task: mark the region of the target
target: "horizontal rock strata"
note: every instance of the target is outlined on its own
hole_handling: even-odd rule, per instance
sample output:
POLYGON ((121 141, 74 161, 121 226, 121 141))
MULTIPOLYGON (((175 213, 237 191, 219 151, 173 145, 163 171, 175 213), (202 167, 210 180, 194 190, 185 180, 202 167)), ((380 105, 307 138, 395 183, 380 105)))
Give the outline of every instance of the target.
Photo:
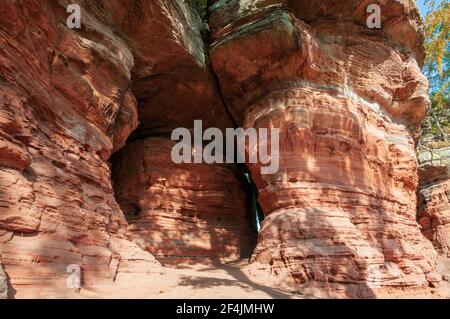
MULTIPOLYGON (((362 22, 361 8, 353 19, 341 19, 342 15, 352 13, 352 2, 333 2, 330 7, 316 3, 256 0, 252 1, 217 1, 211 8, 210 23, 213 40, 210 55, 224 98, 236 121, 245 127, 280 128, 280 169, 276 174, 260 175, 260 165, 248 165, 259 190, 259 200, 266 217, 251 261, 256 274, 269 273, 284 287, 317 296, 372 297, 393 295, 428 294, 430 286, 436 285, 442 277, 437 269, 435 252, 430 242, 424 238, 416 221, 417 162, 414 151, 415 130, 425 114, 428 103, 426 78, 420 73, 422 51, 417 49, 416 44, 403 41, 393 30, 399 28, 405 32, 402 39, 416 39, 420 36, 409 17, 417 16, 417 10, 407 1, 395 1, 398 10, 387 13, 399 17, 395 28, 388 20, 383 31, 368 29, 362 22), (406 19, 402 12, 412 12, 406 19)), ((382 3, 382 10, 388 11, 387 1, 382 3)))
POLYGON ((430 296, 448 271, 436 262, 448 255, 448 177, 441 168, 421 166, 419 199, 417 203, 418 165, 414 148, 419 127, 429 104, 426 79, 420 70, 424 57, 418 10, 410 0, 380 0, 382 29, 369 29, 366 25, 368 1, 209 0, 209 27, 186 0, 45 0, 2 0, 0 20, 0 298, 41 297, 122 297, 159 295, 163 289, 187 283, 183 273, 171 268, 173 276, 165 281, 162 265, 176 266, 185 263, 208 263, 222 272, 220 284, 261 290, 270 295, 326 297, 381 297, 430 296), (261 174, 262 163, 247 163, 265 219, 256 240, 248 199, 256 196, 245 192, 241 169, 231 164, 175 164, 169 155, 174 144, 169 135, 177 126, 191 129, 195 120, 202 120, 203 128, 216 127, 222 130, 236 126, 279 129, 279 170, 271 174, 261 174), (67 5, 74 3, 81 5, 81 28, 67 27, 67 5), (250 257, 250 267, 244 271, 217 264, 250 257), (247 280, 248 270, 260 284, 247 280))
POLYGON ((419 170, 419 178, 420 182, 419 193, 418 220, 422 228, 423 233, 433 244, 438 252, 445 257, 450 258, 450 148, 423 152, 419 158, 422 164, 419 170))
POLYGON ((132 71, 133 79, 133 90, 138 100, 138 109, 140 125, 137 135, 144 136, 170 133, 175 127, 191 127, 195 119, 202 119, 204 127, 217 127, 221 129, 234 126, 222 102, 210 65, 202 37, 205 27, 197 12, 189 6, 188 1, 180 0, 165 1, 161 0, 152 1, 132 0, 101 0, 92 5, 92 1, 84 1, 96 14, 99 19, 111 24, 115 31, 128 43, 135 60, 135 65, 132 71))
POLYGON ((122 147, 129 133, 137 127, 136 99, 130 89, 133 57, 127 45, 108 28, 83 9, 83 30, 69 30, 66 25, 68 1, 2 1, 2 10, 7 13, 0 16, 0 154, 0 248, 1 262, 9 278, 10 297, 33 297, 72 296, 76 291, 67 285, 68 265, 78 265, 82 271, 82 284, 84 288, 110 283, 122 272, 132 271, 128 262, 142 261, 139 272, 144 274, 160 267, 152 256, 141 250, 137 245, 125 240, 126 221, 114 197, 107 160, 112 151, 122 147))
POLYGON ((3 267, 0 263, 0 299, 6 299, 8 296, 8 284, 6 274, 3 269, 3 267))
POLYGON ((113 176, 118 201, 129 221, 128 238, 153 255, 164 264, 173 265, 183 262, 196 263, 225 262, 249 257, 254 246, 254 231, 251 226, 249 208, 239 171, 232 166, 224 164, 174 164, 171 158, 171 150, 175 142, 165 138, 147 138, 128 145, 115 156, 113 176))

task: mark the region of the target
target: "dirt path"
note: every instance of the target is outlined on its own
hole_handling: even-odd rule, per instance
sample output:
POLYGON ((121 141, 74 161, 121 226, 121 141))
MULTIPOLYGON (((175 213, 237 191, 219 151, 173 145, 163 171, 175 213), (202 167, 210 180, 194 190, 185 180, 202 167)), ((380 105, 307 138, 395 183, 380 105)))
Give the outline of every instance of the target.
POLYGON ((128 276, 125 274, 119 275, 112 289, 106 291, 104 287, 89 290, 84 289, 80 292, 79 297, 84 298, 94 298, 100 296, 107 296, 111 298, 180 298, 184 299, 203 298, 280 298, 288 299, 301 297, 301 296, 288 293, 253 282, 245 267, 247 262, 241 262, 227 265, 196 265, 173 268, 164 267, 160 274, 150 274, 146 280, 142 277, 128 276))

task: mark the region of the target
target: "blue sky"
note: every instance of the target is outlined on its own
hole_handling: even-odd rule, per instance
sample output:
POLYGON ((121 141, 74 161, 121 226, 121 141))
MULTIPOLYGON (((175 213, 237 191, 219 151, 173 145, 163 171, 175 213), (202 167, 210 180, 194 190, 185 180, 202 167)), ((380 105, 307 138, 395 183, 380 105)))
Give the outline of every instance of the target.
POLYGON ((426 14, 427 10, 427 8, 425 4, 424 5, 425 0, 418 0, 416 1, 421 13, 422 17, 424 18, 426 14))
MULTIPOLYGON (((420 12, 423 18, 425 18, 426 14, 428 11, 428 9, 426 5, 425 4, 425 0, 416 0, 418 6, 420 10, 420 12)), ((436 4, 438 4, 443 2, 446 0, 436 0, 436 4)))

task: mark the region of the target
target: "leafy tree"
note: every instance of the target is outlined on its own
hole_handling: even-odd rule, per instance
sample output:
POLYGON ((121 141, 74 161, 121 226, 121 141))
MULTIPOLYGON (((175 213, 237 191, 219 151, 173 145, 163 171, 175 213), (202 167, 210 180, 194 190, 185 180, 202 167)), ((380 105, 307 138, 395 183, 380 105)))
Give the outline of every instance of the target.
POLYGON ((437 3, 435 0, 427 0, 426 3, 429 9, 429 11, 425 19, 425 46, 427 56, 425 62, 424 71, 430 82, 430 96, 432 104, 427 117, 424 122, 422 128, 422 132, 421 143, 433 147, 439 147, 448 145, 448 136, 450 133, 450 100, 449 95, 450 85, 449 81, 450 67, 450 3, 445 0, 437 3))

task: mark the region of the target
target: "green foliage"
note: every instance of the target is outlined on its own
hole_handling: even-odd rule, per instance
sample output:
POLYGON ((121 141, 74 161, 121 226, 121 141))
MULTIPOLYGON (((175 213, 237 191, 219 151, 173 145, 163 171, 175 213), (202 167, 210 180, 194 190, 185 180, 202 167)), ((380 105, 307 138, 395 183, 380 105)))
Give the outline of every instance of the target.
POLYGON ((430 96, 432 105, 422 127, 421 143, 426 144, 429 146, 446 144, 450 133, 450 99, 449 95, 450 85, 449 81, 450 67, 450 5, 448 1, 443 1, 437 4, 435 0, 430 0, 426 1, 429 11, 425 19, 425 45, 427 56, 425 62, 424 71, 430 82, 430 96))
POLYGON ((203 21, 206 21, 207 16, 208 0, 189 0, 190 3, 198 12, 203 21))
POLYGON ((206 8, 207 6, 207 4, 208 0, 192 0, 192 3, 198 7, 201 8, 206 8))
POLYGON ((430 80, 431 92, 436 94, 434 97, 438 105, 441 105, 449 95, 449 91, 450 87, 449 83, 450 61, 450 43, 449 39, 450 35, 450 5, 448 1, 442 1, 439 5, 433 0, 427 0, 427 4, 430 10, 425 19, 425 45, 427 57, 425 63, 424 71, 430 80))

